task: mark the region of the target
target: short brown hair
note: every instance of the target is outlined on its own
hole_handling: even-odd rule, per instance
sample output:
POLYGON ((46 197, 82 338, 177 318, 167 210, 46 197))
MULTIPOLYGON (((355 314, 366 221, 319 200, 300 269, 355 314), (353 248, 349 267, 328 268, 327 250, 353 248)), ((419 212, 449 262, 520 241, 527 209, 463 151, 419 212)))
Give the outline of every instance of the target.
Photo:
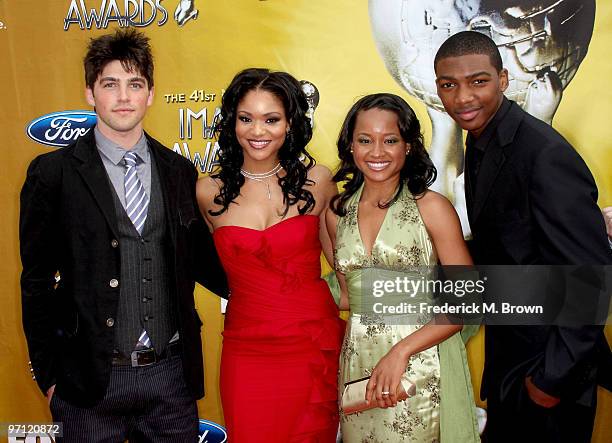
POLYGON ((116 60, 120 61, 124 69, 129 72, 136 71, 145 78, 149 89, 153 88, 153 73, 154 69, 153 60, 149 39, 144 34, 133 29, 122 30, 118 29, 115 33, 104 35, 90 40, 84 60, 85 81, 88 88, 93 89, 95 83, 105 66, 109 63, 116 60))

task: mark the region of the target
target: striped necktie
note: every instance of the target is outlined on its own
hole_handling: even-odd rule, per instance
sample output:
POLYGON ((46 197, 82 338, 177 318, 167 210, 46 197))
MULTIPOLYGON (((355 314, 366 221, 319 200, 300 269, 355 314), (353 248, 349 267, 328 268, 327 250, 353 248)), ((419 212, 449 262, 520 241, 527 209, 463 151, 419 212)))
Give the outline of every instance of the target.
POLYGON ((124 181, 126 204, 125 208, 128 216, 139 234, 142 234, 142 230, 146 221, 149 198, 146 194, 144 187, 137 174, 136 167, 138 157, 136 153, 129 151, 124 155, 125 171, 124 181))

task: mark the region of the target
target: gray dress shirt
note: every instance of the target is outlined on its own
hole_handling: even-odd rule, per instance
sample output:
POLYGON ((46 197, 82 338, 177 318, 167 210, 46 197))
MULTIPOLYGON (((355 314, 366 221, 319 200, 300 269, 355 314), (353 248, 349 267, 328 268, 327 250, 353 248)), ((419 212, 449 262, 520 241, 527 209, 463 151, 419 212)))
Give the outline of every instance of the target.
MULTIPOLYGON (((98 150, 101 155, 102 161, 111 182, 124 208, 126 207, 124 180, 125 174, 125 167, 123 159, 128 150, 120 146, 103 135, 96 126, 94 130, 95 139, 98 150)), ((143 133, 138 141, 129 151, 135 152, 139 158, 136 167, 137 175, 144 187, 147 195, 151 197, 151 158, 146 138, 143 133)))

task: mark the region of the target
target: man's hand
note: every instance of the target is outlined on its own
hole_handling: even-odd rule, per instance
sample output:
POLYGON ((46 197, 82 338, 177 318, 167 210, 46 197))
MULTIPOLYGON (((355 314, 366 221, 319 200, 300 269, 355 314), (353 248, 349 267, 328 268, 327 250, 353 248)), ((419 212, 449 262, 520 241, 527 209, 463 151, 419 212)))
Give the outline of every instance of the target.
POLYGON ((49 407, 50 406, 51 400, 54 394, 55 386, 57 385, 53 384, 47 391, 46 396, 49 407))
POLYGON ((610 239, 612 239, 612 206, 601 209, 603 214, 606 226, 607 234, 610 239))
POLYGON ((525 385, 529 396, 532 401, 538 405, 544 408, 551 408, 555 406, 560 402, 559 398, 552 396, 546 393, 533 384, 531 377, 527 377, 525 380, 525 385))

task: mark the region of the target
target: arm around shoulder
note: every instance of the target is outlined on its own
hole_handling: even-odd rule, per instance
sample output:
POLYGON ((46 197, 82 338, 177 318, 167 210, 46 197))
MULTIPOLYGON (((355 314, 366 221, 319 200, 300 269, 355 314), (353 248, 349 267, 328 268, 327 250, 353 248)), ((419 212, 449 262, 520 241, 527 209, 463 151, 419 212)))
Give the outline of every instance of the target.
POLYGON ((328 234, 331 240, 333 245, 335 246, 336 238, 336 233, 338 217, 329 207, 325 214, 325 223, 328 234))
MULTIPOLYGON (((334 299, 340 310, 345 311, 349 310, 348 290, 344 274, 336 270, 335 271, 335 275, 330 275, 326 277, 326 280, 336 278, 338 285, 328 283, 332 292, 334 299)), ((332 249, 335 250, 336 240, 336 233, 338 218, 338 216, 328 207, 325 214, 325 225, 331 244, 332 249)), ((334 258, 332 252, 332 260, 331 265, 334 266, 334 258)))
POLYGON ((435 191, 427 190, 417 201, 417 205, 426 228, 430 236, 439 259, 442 265, 471 265, 472 261, 463 237, 461 226, 458 215, 449 200, 435 191))
POLYGON ((331 198, 338 193, 336 184, 332 179, 333 176, 329 168, 323 165, 315 165, 308 173, 308 179, 313 181, 315 184, 315 197, 317 200, 317 206, 324 210, 328 208, 331 198))
POLYGON ((210 182, 215 182, 209 177, 199 178, 196 184, 196 197, 199 210, 198 222, 194 233, 196 248, 196 263, 193 264, 195 279, 200 284, 219 296, 223 298, 228 298, 229 294, 229 289, 227 279, 215 246, 211 233, 212 225, 208 220, 208 212, 215 194, 211 186, 210 182))
POLYGON ((214 201, 215 197, 219 192, 219 185, 216 180, 209 176, 207 176, 198 178, 196 185, 196 197, 199 209, 202 216, 205 220, 210 230, 213 231, 213 225, 210 213, 209 212, 215 205, 214 201))

